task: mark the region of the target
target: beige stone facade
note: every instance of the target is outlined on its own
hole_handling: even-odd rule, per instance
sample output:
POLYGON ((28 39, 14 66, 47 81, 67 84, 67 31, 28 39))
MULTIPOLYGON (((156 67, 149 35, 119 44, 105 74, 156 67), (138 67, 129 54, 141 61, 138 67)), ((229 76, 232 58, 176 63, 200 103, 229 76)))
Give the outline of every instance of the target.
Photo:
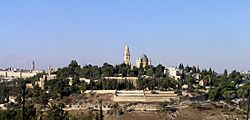
POLYGON ((136 60, 136 66, 137 68, 141 67, 145 68, 147 66, 151 65, 151 61, 150 58, 149 58, 144 54, 136 60))
POLYGON ((179 70, 175 67, 172 67, 168 68, 168 73, 169 77, 170 77, 176 80, 180 80, 181 78, 181 76, 179 74, 179 70))
POLYGON ((131 65, 130 57, 130 53, 129 48, 128 46, 125 46, 124 55, 124 63, 127 65, 131 65))
POLYGON ((38 74, 39 73, 43 72, 41 71, 31 71, 33 72, 27 71, 24 72, 20 71, 0 71, 0 76, 5 77, 20 78, 27 78, 32 77, 38 74))
POLYGON ((159 91, 155 91, 155 93, 153 93, 150 91, 144 91, 141 90, 137 91, 116 91, 116 94, 114 96, 113 101, 118 102, 161 102, 175 100, 179 100, 179 96, 176 96, 178 95, 173 92, 175 91, 163 91, 165 92, 159 91), (158 94, 155 94, 156 93, 158 94))
MULTIPOLYGON (((136 58, 136 62, 135 67, 140 68, 141 67, 145 68, 147 66, 151 65, 151 59, 147 56, 144 54, 142 56, 137 59, 136 58)), ((125 46, 124 55, 124 59, 123 63, 127 65, 131 65, 131 60, 130 51, 128 46, 125 46)))

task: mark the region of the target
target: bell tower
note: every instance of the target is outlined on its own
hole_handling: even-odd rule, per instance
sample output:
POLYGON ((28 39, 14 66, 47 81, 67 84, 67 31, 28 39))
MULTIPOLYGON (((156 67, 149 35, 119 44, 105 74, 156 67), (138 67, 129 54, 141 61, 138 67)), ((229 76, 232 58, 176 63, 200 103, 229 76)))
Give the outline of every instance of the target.
POLYGON ((130 65, 131 64, 130 59, 130 53, 129 48, 126 44, 124 52, 124 62, 126 65, 130 65))

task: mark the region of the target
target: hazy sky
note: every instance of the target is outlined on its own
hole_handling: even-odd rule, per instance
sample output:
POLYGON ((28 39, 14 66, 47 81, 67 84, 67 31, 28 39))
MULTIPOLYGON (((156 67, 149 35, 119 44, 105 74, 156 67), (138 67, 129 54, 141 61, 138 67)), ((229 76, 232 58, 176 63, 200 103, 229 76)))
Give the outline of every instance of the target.
POLYGON ((144 53, 150 57, 154 65, 161 63, 166 66, 175 66, 180 63, 198 66, 201 68, 206 68, 210 67, 218 71, 222 71, 226 68, 230 70, 250 70, 250 1, 248 0, 147 0, 47 0, 0 0, 0 68, 13 67, 26 68, 30 68, 32 60, 35 60, 38 68, 42 69, 46 69, 49 64, 55 67, 64 66, 68 64, 72 59, 76 59, 81 65, 88 64, 93 64, 100 65, 105 62, 116 64, 122 63, 123 57, 124 45, 129 45, 131 51, 132 63, 135 63, 135 59, 139 56, 144 53))

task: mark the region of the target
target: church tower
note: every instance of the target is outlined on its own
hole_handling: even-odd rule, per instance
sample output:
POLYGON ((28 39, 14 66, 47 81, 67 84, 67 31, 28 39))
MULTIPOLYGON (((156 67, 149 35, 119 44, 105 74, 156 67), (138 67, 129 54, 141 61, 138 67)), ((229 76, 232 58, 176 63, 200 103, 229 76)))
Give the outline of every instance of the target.
POLYGON ((124 54, 124 62, 126 65, 130 65, 131 64, 130 59, 130 53, 129 48, 126 44, 124 54))

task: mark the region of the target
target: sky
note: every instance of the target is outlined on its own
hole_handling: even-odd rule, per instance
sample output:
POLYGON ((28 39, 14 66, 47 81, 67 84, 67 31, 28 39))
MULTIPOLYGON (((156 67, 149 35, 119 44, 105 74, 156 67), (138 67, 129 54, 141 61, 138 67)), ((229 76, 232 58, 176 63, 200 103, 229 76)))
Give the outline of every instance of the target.
POLYGON ((191 66, 198 66, 201 68, 211 68, 221 73, 224 69, 233 70, 250 70, 250 4, 249 0, 180 0, 42 0, 38 1, 30 0, 0 0, 0 68, 12 67, 29 69, 33 60, 35 61, 37 69, 47 69, 47 66, 58 67, 63 67, 69 64, 71 60, 76 59, 80 65, 88 64, 101 65, 105 62, 113 64, 119 64, 123 62, 123 54, 125 45, 130 46, 131 57, 132 63, 135 64, 135 59, 145 53, 152 61, 154 65, 160 63, 167 67, 180 65, 180 63, 191 66))

